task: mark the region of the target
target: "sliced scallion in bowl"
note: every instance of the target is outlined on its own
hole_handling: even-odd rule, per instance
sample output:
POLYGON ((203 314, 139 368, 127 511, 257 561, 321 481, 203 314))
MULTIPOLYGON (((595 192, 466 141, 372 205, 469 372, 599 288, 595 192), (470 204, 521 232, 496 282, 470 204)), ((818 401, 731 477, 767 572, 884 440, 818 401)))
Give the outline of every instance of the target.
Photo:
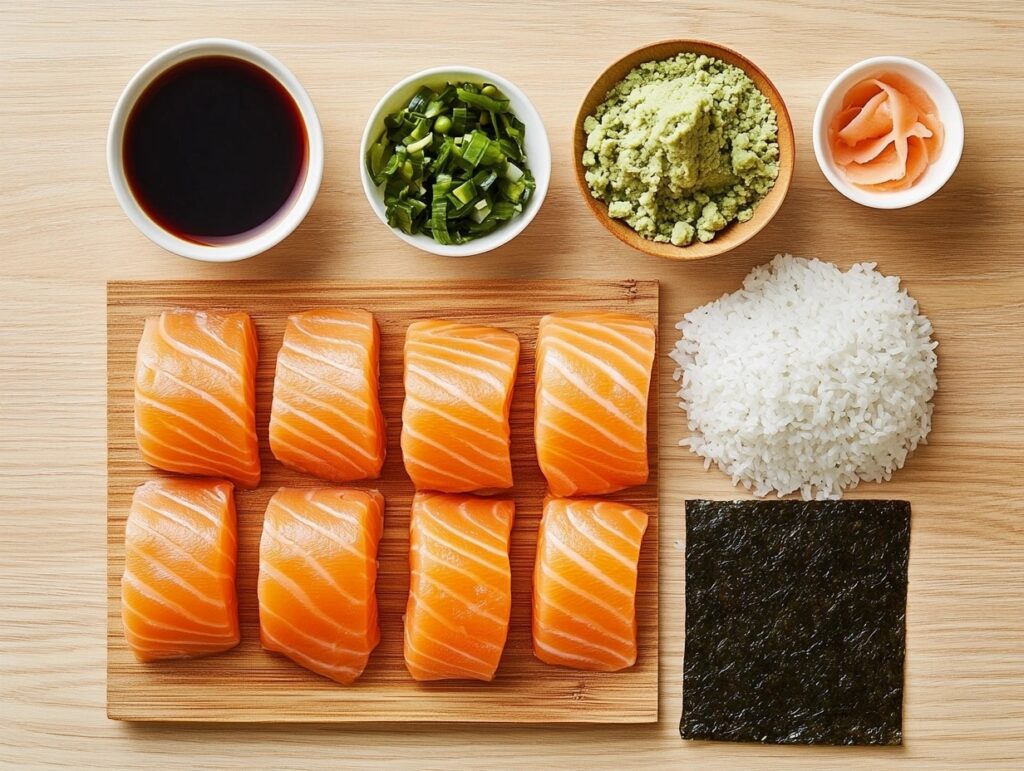
POLYGON ((520 214, 536 186, 525 155, 525 125, 511 112, 509 100, 492 84, 448 83, 438 91, 426 85, 420 87, 403 109, 385 116, 383 131, 369 148, 364 162, 374 185, 383 186, 387 223, 410 236, 421 232, 440 244, 461 244, 494 231, 498 226, 520 214))

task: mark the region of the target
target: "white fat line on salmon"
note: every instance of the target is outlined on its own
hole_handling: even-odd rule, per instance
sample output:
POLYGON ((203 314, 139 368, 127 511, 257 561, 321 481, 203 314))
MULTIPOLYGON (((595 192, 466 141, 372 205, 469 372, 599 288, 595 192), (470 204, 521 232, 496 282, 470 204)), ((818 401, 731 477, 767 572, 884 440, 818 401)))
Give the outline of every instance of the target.
MULTIPOLYGON (((284 357, 279 357, 277 363, 277 376, 275 380, 275 391, 279 382, 286 385, 297 393, 302 393, 300 389, 284 380, 280 374, 281 370, 292 373, 301 381, 308 381, 327 389, 332 392, 332 398, 338 398, 362 410, 370 411, 374 405, 355 396, 354 391, 349 384, 342 386, 336 383, 332 383, 317 376, 310 370, 302 369, 290 363, 284 357)), ((373 393, 375 389, 370 389, 366 376, 362 376, 359 381, 369 389, 369 393, 373 393)))
MULTIPOLYGON (((548 566, 546 560, 540 562, 542 575, 573 593, 587 600, 594 605, 628 623, 630 619, 622 610, 604 599, 584 589, 577 583, 570 582, 554 571, 548 566)), ((551 533, 545 533, 545 541, 551 540, 551 533)), ((629 605, 633 603, 633 598, 628 596, 629 605)))
POLYGON ((428 634, 417 624, 414 618, 413 625, 416 630, 416 636, 447 650, 453 654, 474 663, 480 664, 488 671, 494 666, 494 662, 490 662, 471 654, 460 648, 446 641, 440 640, 428 634))
MULTIPOLYGON (((130 638, 133 647, 145 651, 159 653, 166 649, 159 647, 142 645, 137 641, 143 641, 157 644, 157 646, 185 646, 189 648, 216 651, 222 650, 227 645, 237 644, 238 638, 233 636, 226 637, 219 641, 207 640, 172 639, 151 637, 132 629, 125 628, 125 635, 130 638)), ((184 647, 179 647, 178 650, 184 650, 184 647)))
MULTIPOLYGON (((487 478, 493 479, 503 484, 505 478, 500 469, 494 470, 475 463, 464 455, 444 445, 413 429, 410 423, 406 421, 403 425, 403 432, 413 439, 437 450, 466 468, 479 472, 487 478)), ((503 465, 509 465, 509 460, 507 456, 498 456, 479 450, 479 455, 503 465)))
POLYGON ((471 327, 455 322, 446 325, 426 328, 431 322, 411 325, 406 342, 407 346, 415 343, 424 338, 438 338, 449 341, 449 345, 475 345, 500 353, 507 354, 518 348, 518 339, 512 334, 494 327, 471 327), (454 330, 457 334, 451 334, 454 330))
POLYGON ((633 339, 628 333, 638 334, 653 341, 655 337, 654 330, 645 325, 626 321, 620 321, 596 322, 578 318, 561 318, 548 321, 542 329, 544 335, 555 334, 549 327, 553 327, 557 330, 564 326, 578 326, 607 333, 616 338, 624 345, 634 350, 643 359, 651 358, 653 354, 652 350, 633 339), (624 328, 628 331, 626 332, 617 331, 624 328))
POLYGON ((406 365, 415 360, 421 363, 435 364, 435 369, 446 368, 489 386, 500 394, 504 394, 511 386, 511 382, 505 384, 492 374, 488 372, 468 366, 456 364, 449 359, 434 357, 417 350, 406 351, 406 365))
MULTIPOLYGON (((325 477, 336 472, 333 464, 318 455, 313 454, 281 437, 278 433, 273 438, 270 442, 272 449, 282 449, 286 448, 292 452, 305 457, 311 462, 314 468, 319 468, 325 477)), ((366 474, 367 470, 357 465, 353 460, 345 458, 349 465, 361 476, 366 474)), ((281 461, 285 465, 291 467, 291 464, 281 461)), ((294 434, 302 436, 293 430, 294 434)))
POLYGON ((482 363, 489 367, 497 369, 501 372, 511 375, 515 372, 516 367, 499 359, 480 354, 467 351, 463 345, 456 346, 450 345, 445 345, 424 339, 418 339, 409 347, 420 348, 428 348, 452 355, 468 358, 482 363))
MULTIPOLYGON (((458 561, 446 558, 431 548, 429 544, 422 543, 411 547, 410 552, 422 558, 473 581, 477 586, 477 592, 482 595, 484 590, 499 597, 503 594, 499 588, 489 584, 476 572, 460 565, 458 561)), ((508 578, 510 573, 500 567, 476 560, 480 564, 484 565, 494 571, 502 578, 508 578)), ((441 549, 447 549, 465 556, 464 552, 460 552, 445 542, 434 537, 429 540, 441 545, 441 549)), ((421 538, 425 537, 421 531, 421 538)))
POLYGON ((587 464, 580 464, 582 468, 588 468, 593 464, 613 471, 617 474, 623 473, 623 464, 627 463, 631 465, 636 464, 638 453, 634 451, 628 455, 618 455, 609 451, 601 445, 581 439, 579 434, 575 434, 567 431, 556 423, 539 416, 536 422, 540 427, 559 434, 569 440, 574 444, 582 445, 587 449, 588 453, 592 452, 610 458, 615 465, 611 466, 604 464, 596 463, 592 457, 587 457, 587 464))
POLYGON ((317 605, 312 597, 293 579, 278 569, 267 560, 261 560, 260 569, 264 576, 275 582, 285 592, 306 608, 311 615, 344 633, 352 634, 351 630, 340 623, 317 605))
MULTIPOLYGON (((508 623, 508 619, 502 619, 481 607, 480 601, 470 599, 455 591, 446 583, 438 579, 436 575, 428 575, 421 570, 410 570, 410 578, 429 583, 431 589, 451 598, 468 609, 473 614, 479 616, 496 624, 503 626, 508 623)), ((415 594, 419 593, 411 590, 415 594)))
MULTIPOLYGON (((246 431, 251 431, 251 424, 242 415, 232 409, 222 401, 207 391, 200 389, 177 377, 166 370, 160 369, 154 371, 154 379, 165 378, 181 388, 196 395, 202 400, 212 405, 224 413, 231 421, 236 423, 246 431)), ((243 399, 241 399, 241 411, 248 418, 255 419, 253 407, 243 399)))
MULTIPOLYGON (((280 414, 274 426, 280 431, 284 431, 317 447, 334 458, 360 472, 364 469, 352 458, 345 454, 342 450, 316 438, 309 431, 302 431, 291 423, 282 419, 280 414)), ((330 437, 341 440, 342 445, 356 447, 351 441, 331 429, 321 422, 301 411, 288 407, 285 415, 293 415, 311 425, 319 428, 330 437)), ((359 453, 368 460, 375 460, 359 447, 359 453)), ((276 441, 281 441, 280 436, 276 441)))
MULTIPOLYGON (((407 393, 405 398, 407 404, 431 413, 455 425, 477 434, 487 440, 496 442, 503 446, 507 446, 509 439, 506 431, 504 436, 497 432, 485 429, 457 418, 453 414, 442 410, 412 394, 407 393)), ((498 455, 486 454, 480 451, 486 457, 498 459, 498 455)))
POLYGON ((162 542, 175 552, 190 562, 194 564, 197 569, 216 579, 234 579, 232 575, 227 573, 213 570, 201 560, 197 558, 191 550, 175 541, 162 532, 151 527, 139 518, 129 517, 126 529, 126 537, 130 536, 132 530, 136 528, 145 532, 162 542))
POLYGON ((504 416, 497 414, 475 399, 456 385, 445 381, 429 372, 412 364, 406 364, 406 372, 414 374, 432 383, 446 392, 455 397, 498 424, 503 424, 505 420, 504 416))
POLYGON ((629 512, 623 512, 626 520, 637 529, 633 536, 623 532, 614 527, 605 520, 602 510, 606 508, 614 508, 607 502, 598 502, 593 511, 593 519, 597 524, 633 546, 639 551, 640 543, 646 530, 646 520, 629 512))
POLYGON ((144 614, 129 603, 122 596, 122 612, 126 612, 134 616, 147 626, 150 631, 164 630, 191 635, 195 637, 211 638, 209 644, 219 644, 231 639, 237 640, 231 626, 217 627, 222 631, 212 632, 206 632, 193 628, 189 628, 163 622, 158 622, 144 614))
MULTIPOLYGON (((337 417, 354 428, 360 434, 366 434, 366 425, 353 418, 347 413, 339 409, 328 402, 310 395, 301 391, 293 385, 279 380, 275 387, 275 394, 272 409, 272 419, 284 412, 295 412, 291 402, 284 398, 280 391, 285 390, 293 393, 301 399, 312 404, 337 417)), ((368 410, 369 406, 359 405, 368 410)))
MULTIPOLYGON (((641 392, 637 386, 624 377, 619 371, 578 347, 561 338, 552 337, 544 341, 549 348, 555 348, 570 355, 574 355, 587 362, 608 376, 617 385, 636 400, 640 408, 646 408, 647 398, 646 392, 641 392)), ((549 350, 546 354, 546 362, 558 360, 549 350)))
POLYGON ((263 535, 277 544, 279 548, 298 557, 307 565, 326 583, 339 595, 356 607, 363 607, 366 603, 365 599, 357 597, 342 587, 335 578, 324 567, 321 562, 310 555, 308 550, 279 530, 268 521, 264 522, 263 535))
MULTIPOLYGON (((232 357, 237 357, 238 351, 228 344, 225 337, 217 333, 211 324, 211 317, 205 313, 200 313, 195 316, 199 332, 212 340, 232 357)), ((224 319, 225 324, 230 323, 230 319, 224 319)), ((251 336, 245 335, 246 339, 251 336)))
POLYGON ((468 478, 457 475, 421 460, 407 452, 404 456, 404 462, 407 467, 412 466, 419 467, 440 475, 448 479, 468 485, 470 489, 476 489, 480 486, 478 480, 468 478))
MULTIPOLYGON (((443 540, 423 526, 416 531, 425 539, 438 544, 442 547, 504 576, 508 576, 507 556, 505 560, 505 567, 490 562, 474 554, 456 546, 451 540, 443 540)), ((438 562, 447 563, 445 559, 435 556, 424 543, 421 552, 425 551, 431 559, 438 562)), ((467 570, 466 575, 479 581, 479 577, 474 574, 470 575, 467 570)), ((463 573, 463 569, 457 568, 453 563, 452 568, 463 573)), ((413 551, 418 551, 414 546, 413 551)))
POLYGON ((166 322, 166 314, 161 314, 157 322, 158 337, 172 349, 194 360, 204 363, 224 373, 232 380, 242 382, 241 374, 224 362, 198 349, 190 347, 176 339, 167 331, 166 322))
MULTIPOLYGON (((555 433, 559 433, 571 441, 558 443, 541 441, 544 454, 557 456, 572 465, 587 472, 595 478, 607 483, 611 481, 610 477, 601 476, 594 471, 596 467, 610 472, 614 477, 620 477, 627 473, 632 474, 641 474, 647 471, 646 467, 634 452, 630 457, 612 456, 618 463, 614 465, 597 460, 594 456, 588 453, 609 455, 590 443, 585 442, 559 429, 554 429, 555 433), (569 450, 562 447, 571 443, 576 445, 576 451, 569 450), (581 445, 584 452, 578 451, 581 445), (582 456, 585 460, 578 460, 582 456)), ((543 420, 539 422, 542 428, 549 429, 553 427, 543 420)))
MULTIPOLYGON (((602 633, 607 639, 616 641, 631 647, 635 642, 607 626, 603 621, 607 621, 606 615, 584 617, 578 609, 572 610, 552 599, 551 593, 545 594, 542 589, 537 589, 534 594, 538 605, 552 609, 560 613, 572 622, 581 624, 589 629, 602 633)), ((554 580, 571 593, 590 599, 572 586, 561 580, 554 580)), ((626 628, 632 628, 632 620, 613 609, 612 613, 621 620, 626 628)), ((541 563, 540 570, 542 577, 556 578, 554 574, 541 563)))
MULTIPOLYGON (((414 516, 427 516, 431 522, 452 535, 474 545, 482 550, 504 559, 508 560, 508 553, 507 548, 491 545, 458 530, 449 525, 425 505, 414 512, 414 516)), ((502 546, 506 545, 506 540, 494 534, 495 542, 502 546)), ((465 520, 466 515, 460 510, 465 520)), ((468 521, 473 522, 470 517, 468 521)))
POLYGON ((636 570, 636 564, 632 562, 593 534, 580 514, 572 511, 572 506, 566 506, 566 516, 570 523, 583 538, 597 549, 603 552, 621 564, 634 574, 636 570))
MULTIPOLYGON (((135 395, 136 401, 140 401, 158 411, 169 414, 193 426, 217 440, 220 444, 229 448, 235 449, 234 445, 221 434, 184 412, 171 408, 165 403, 154 400, 137 390, 135 395)), ((237 452, 234 456, 223 451, 216 450, 209 445, 201 443, 191 434, 184 432, 184 428, 165 423, 165 427, 173 429, 179 434, 188 438, 196 444, 214 454, 224 455, 228 457, 237 457, 237 452)), ((251 437, 255 441, 255 429, 247 426, 245 430, 247 437, 251 437)))
POLYGON ((147 560, 150 564, 150 570, 164 581, 169 582, 187 593, 192 595, 200 602, 219 612, 228 610, 228 604, 225 597, 215 598, 206 593, 161 559, 154 555, 153 551, 149 551, 144 555, 136 555, 139 560, 147 560), (159 569, 152 571, 154 565, 159 569))
MULTIPOLYGON (((544 446, 542 469, 546 475, 557 469, 561 470, 570 467, 575 467, 578 471, 577 477, 582 476, 591 480, 585 487, 592 495, 620 488, 622 485, 615 485, 607 478, 595 472, 593 468, 578 460, 576 455, 561 450, 550 442, 544 446), (550 456, 554 456, 553 460, 550 456)), ((574 492, 585 486, 581 483, 577 483, 576 479, 571 479, 568 485, 574 492)), ((565 470, 563 477, 570 479, 565 470)), ((617 472, 622 470, 617 468, 617 472)))
MULTIPOLYGON (((542 387, 539 392, 541 402, 549 404, 564 413, 578 420, 593 429, 616 445, 632 452, 638 452, 638 446, 624 441, 616 434, 606 429, 598 423, 593 421, 553 395, 548 387, 542 387)), ((638 437, 644 433, 643 429, 630 424, 638 437)))
POLYGON ((170 599, 158 590, 135 575, 130 569, 126 568, 122 578, 122 585, 127 584, 130 588, 149 600, 174 611, 181 617, 206 628, 224 631, 230 631, 230 625, 225 623, 213 623, 195 614, 180 604, 170 599))
POLYGON ((644 428, 643 423, 636 423, 627 415, 621 411, 616 404, 601 396, 582 379, 556 357, 548 355, 544 361, 544 368, 552 367, 569 383, 578 391, 592 402, 600 406, 610 415, 616 418, 635 431, 643 432, 644 428))
MULTIPOLYGON (((345 540, 337 533, 308 518, 281 502, 279 498, 273 498, 272 503, 299 523, 329 540, 343 550, 361 559, 367 558, 365 551, 357 549, 354 544, 354 540, 345 540)), ((364 529, 363 523, 352 514, 325 506, 311 498, 305 498, 310 505, 331 517, 351 525, 357 533, 364 529)))
POLYGON ((191 502, 169 491, 167 485, 158 483, 152 487, 152 492, 162 498, 197 514, 201 517, 207 520, 218 529, 224 528, 226 524, 224 518, 219 518, 214 514, 191 502))
MULTIPOLYGON (((541 342, 542 347, 557 342, 569 343, 565 338, 570 337, 584 344, 594 346, 614 355, 618 361, 636 370, 643 380, 649 384, 651 372, 650 367, 645 367, 644 363, 637 358, 629 355, 620 347, 586 334, 566 324, 562 324, 557 331, 551 331, 547 332, 541 342)), ((644 359, 650 359, 649 352, 645 352, 644 359)), ((579 345, 572 346, 579 349, 579 345)))
POLYGON ((296 345, 286 338, 282 344, 282 351, 286 350, 293 353, 300 355, 351 375, 365 379, 365 372, 358 368, 351 366, 340 361, 322 356, 316 352, 306 348, 296 345))
MULTIPOLYGON (((448 618, 434 609, 429 603, 423 602, 418 602, 415 606, 413 616, 419 613, 423 613, 431 617, 438 623, 458 636, 459 638, 464 639, 468 637, 469 631, 463 626, 457 626, 451 622, 448 618)), ((504 646, 481 638, 474 638, 473 643, 500 652, 504 646)))
MULTIPOLYGON (((347 672, 357 676, 362 672, 362 668, 356 668, 345 664, 329 662, 289 646, 261 626, 261 636, 274 647, 273 649, 286 655, 302 665, 304 661, 307 668, 315 672, 320 669, 335 672, 347 672)), ((361 652, 357 654, 361 657, 365 657, 369 655, 361 652)))
MULTIPOLYGON (((137 499, 132 502, 132 507, 139 507, 147 510, 158 517, 172 522, 179 527, 191 533, 211 547, 228 560, 233 566, 235 562, 235 556, 224 550, 214 534, 209 534, 199 529, 192 523, 175 515, 164 509, 158 509, 146 502, 137 499)), ((221 529, 224 525, 215 521, 216 527, 221 529)), ((129 524, 134 518, 129 514, 129 524)))
MULTIPOLYGON (((372 464, 376 463, 376 456, 362 447, 343 433, 317 418, 310 413, 297 407, 290 403, 282 401, 278 403, 277 424, 291 431, 295 435, 305 437, 310 441, 323 447, 329 449, 328 445, 318 443, 307 433, 300 432, 296 427, 289 424, 282 419, 286 416, 294 416, 304 422, 319 429, 323 433, 337 440, 372 464)), ((326 410, 332 409, 325 403, 311 397, 303 397, 326 410)), ((362 433, 366 429, 353 421, 349 421, 362 433)), ((339 456, 345 459, 351 461, 344 455, 339 456)))
MULTIPOLYGON (((329 344, 331 346, 336 348, 348 345, 353 346, 369 354, 369 347, 365 345, 361 342, 351 337, 341 337, 337 336, 333 337, 319 334, 312 331, 305 325, 305 320, 300 317, 291 317, 292 328, 306 337, 329 344)), ((317 323, 325 322, 325 319, 318 319, 317 323)), ((364 325, 357 325, 364 329, 369 329, 364 325)))
MULTIPOLYGON (((550 635, 566 639, 596 651, 602 652, 627 665, 634 663, 632 659, 615 650, 602 645, 596 644, 575 636, 566 634, 554 629, 545 628, 541 631, 543 635, 550 635)), ((533 640, 535 646, 554 656, 576 661, 594 664, 599 663, 604 663, 599 656, 586 656, 570 652, 564 648, 554 646, 545 642, 535 634, 533 640)))
POLYGON ((413 663, 414 667, 428 673, 439 675, 443 679, 450 679, 454 677, 454 672, 461 672, 473 676, 483 676, 489 679, 492 675, 490 669, 484 670, 444 660, 427 653, 413 643, 407 623, 405 633, 405 643, 409 651, 418 657, 440 664, 443 668, 425 666, 421 663, 413 663))
POLYGON ((560 468, 549 463, 541 463, 543 475, 549 480, 549 486, 553 488, 558 487, 567 491, 566 494, 574 494, 578 489, 578 487, 573 479, 572 479, 564 472, 560 468))
POLYGON ((255 468, 240 465, 238 458, 199 442, 190 434, 167 422, 161 426, 169 432, 180 436, 190 443, 196 445, 207 454, 201 454, 167 442, 146 429, 137 421, 134 428, 137 435, 146 438, 149 443, 168 449, 177 454, 196 459, 200 462, 192 463, 181 458, 164 455, 157 452, 150 446, 146 446, 140 441, 140 450, 147 460, 151 458, 167 465, 162 466, 158 463, 152 463, 165 469, 188 473, 192 469, 198 476, 208 476, 217 475, 231 478, 238 477, 246 478, 255 474, 255 468), (226 462, 219 461, 209 456, 224 457, 226 462))
MULTIPOLYGON (((272 619, 307 641, 324 649, 333 654, 350 654, 356 656, 364 656, 368 654, 365 649, 344 647, 338 640, 328 641, 311 633, 305 629, 298 623, 272 609, 271 605, 265 598, 261 598, 259 604, 260 622, 261 630, 265 630, 268 625, 268 621, 272 619)), ((357 630, 346 628, 347 636, 361 641, 366 634, 357 630)))
POLYGON ((545 531, 546 541, 552 544, 568 559, 597 581, 604 584, 614 591, 619 592, 629 599, 633 596, 627 589, 613 581, 591 561, 585 557, 578 551, 569 547, 550 528, 545 531))

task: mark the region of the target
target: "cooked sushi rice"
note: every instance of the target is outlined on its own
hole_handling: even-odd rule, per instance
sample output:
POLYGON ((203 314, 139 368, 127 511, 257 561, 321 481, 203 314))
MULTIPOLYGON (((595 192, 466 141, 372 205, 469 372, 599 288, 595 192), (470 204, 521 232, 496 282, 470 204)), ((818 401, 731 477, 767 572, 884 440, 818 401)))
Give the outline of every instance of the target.
POLYGON ((931 430, 932 400, 937 387, 935 342, 929 320, 919 312, 916 301, 899 288, 900 278, 878 274, 873 263, 860 263, 844 273, 831 263, 779 254, 769 265, 756 268, 745 278, 742 289, 688 313, 677 326, 683 335, 671 355, 678 365, 680 406, 687 412, 691 435, 679 442, 705 458, 705 468, 715 463, 737 483, 759 496, 799 491, 804 499, 835 499, 862 480, 887 481, 931 430))

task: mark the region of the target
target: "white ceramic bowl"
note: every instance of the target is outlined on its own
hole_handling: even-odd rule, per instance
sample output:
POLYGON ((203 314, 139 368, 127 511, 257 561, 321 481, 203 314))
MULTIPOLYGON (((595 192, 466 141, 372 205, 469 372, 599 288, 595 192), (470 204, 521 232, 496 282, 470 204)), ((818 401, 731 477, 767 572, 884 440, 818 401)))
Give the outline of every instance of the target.
POLYGON ((161 52, 140 69, 127 84, 114 109, 107 136, 107 163, 109 176, 118 202, 135 226, 156 244, 173 253, 196 260, 211 262, 232 262, 248 258, 270 249, 290 234, 306 216, 317 194, 323 174, 324 151, 322 130, 313 103, 297 79, 279 60, 255 46, 228 39, 208 38, 185 42, 161 52), (222 244, 202 244, 180 238, 164 229, 149 217, 133 196, 125 176, 122 148, 126 122, 138 98, 152 81, 169 68, 189 59, 206 56, 230 56, 255 64, 278 80, 294 100, 299 109, 307 134, 307 160, 303 178, 284 207, 267 222, 248 234, 228 239, 222 244))
POLYGON ((514 238, 528 226, 539 210, 545 198, 550 181, 551 155, 547 134, 538 112, 523 92, 509 81, 489 71, 465 66, 443 66, 424 70, 407 77, 389 90, 375 106, 365 126, 360 147, 360 169, 362 184, 369 203, 381 222, 387 225, 383 186, 375 186, 366 168, 366 152, 383 130, 385 116, 405 106, 418 88, 425 84, 437 88, 443 87, 447 81, 463 81, 494 84, 510 101, 512 111, 525 126, 526 163, 535 179, 536 187, 520 214, 486 235, 463 244, 441 245, 425 234, 410 235, 387 226, 397 237, 423 251, 444 256, 470 256, 496 249, 514 238))
POLYGON ((835 189, 851 200, 868 207, 883 209, 894 209, 907 207, 927 199, 943 186, 954 173, 962 154, 964 139, 964 125, 959 105, 951 89, 933 70, 909 58, 892 56, 882 56, 868 59, 851 66, 836 78, 825 91, 818 105, 813 121, 813 146, 817 161, 824 175, 835 189), (846 181, 832 159, 828 141, 828 127, 848 89, 860 81, 886 72, 892 72, 903 76, 925 90, 935 103, 945 134, 939 157, 932 162, 918 181, 907 190, 886 192, 865 190, 846 181))

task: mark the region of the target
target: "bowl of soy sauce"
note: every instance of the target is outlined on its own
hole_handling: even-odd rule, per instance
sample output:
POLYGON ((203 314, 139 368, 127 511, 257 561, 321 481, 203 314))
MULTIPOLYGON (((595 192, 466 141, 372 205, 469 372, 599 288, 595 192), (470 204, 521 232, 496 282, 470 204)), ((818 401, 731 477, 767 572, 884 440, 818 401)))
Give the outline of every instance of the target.
POLYGON ((231 262, 254 256, 279 243, 297 227, 309 210, 318 191, 323 172, 323 137, 313 102, 292 73, 272 55, 246 43, 224 39, 202 39, 175 46, 152 59, 128 83, 115 108, 108 133, 107 152, 108 169, 117 199, 132 222, 156 244, 178 255, 202 261, 231 262))

